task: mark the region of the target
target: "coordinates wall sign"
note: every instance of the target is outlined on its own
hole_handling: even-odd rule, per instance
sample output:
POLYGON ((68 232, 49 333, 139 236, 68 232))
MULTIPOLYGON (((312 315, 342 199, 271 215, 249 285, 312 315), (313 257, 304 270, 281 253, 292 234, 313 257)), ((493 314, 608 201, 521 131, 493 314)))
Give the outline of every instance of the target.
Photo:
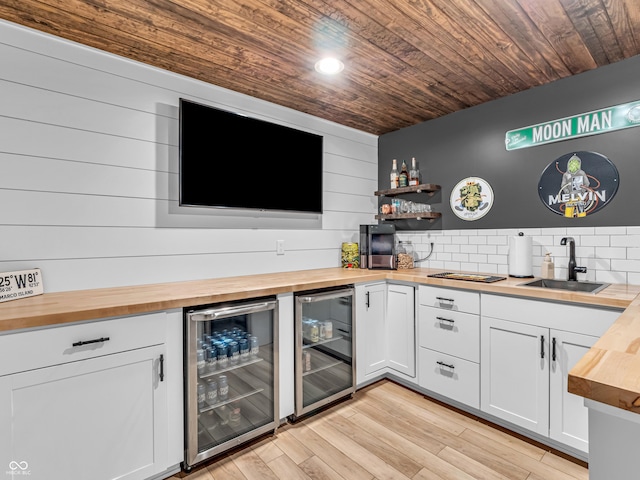
POLYGON ((477 220, 487 214, 493 205, 494 197, 492 188, 486 181, 478 177, 469 177, 460 181, 452 190, 450 198, 450 205, 453 212, 460 218, 467 221, 477 220))
POLYGON ((539 181, 538 190, 541 201, 554 213, 571 218, 580 218, 596 212, 606 206, 614 198, 619 186, 619 174, 614 164, 605 156, 595 152, 579 151, 566 154, 549 164, 542 173, 539 181))

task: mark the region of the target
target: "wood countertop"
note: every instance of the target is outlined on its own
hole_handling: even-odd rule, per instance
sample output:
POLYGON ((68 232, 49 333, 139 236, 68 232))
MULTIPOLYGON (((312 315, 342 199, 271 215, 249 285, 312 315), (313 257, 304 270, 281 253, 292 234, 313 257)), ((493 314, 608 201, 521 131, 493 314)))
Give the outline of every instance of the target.
POLYGON ((52 293, 6 302, 0 304, 0 334, 23 329, 44 327, 73 322, 156 311, 346 285, 356 283, 389 280, 471 290, 489 293, 623 309, 624 313, 569 373, 569 392, 620 408, 640 413, 640 286, 613 284, 596 294, 552 290, 520 285, 531 279, 509 278, 493 283, 484 283, 427 277, 442 271, 422 268, 395 271, 328 268, 320 269, 135 286, 52 293))

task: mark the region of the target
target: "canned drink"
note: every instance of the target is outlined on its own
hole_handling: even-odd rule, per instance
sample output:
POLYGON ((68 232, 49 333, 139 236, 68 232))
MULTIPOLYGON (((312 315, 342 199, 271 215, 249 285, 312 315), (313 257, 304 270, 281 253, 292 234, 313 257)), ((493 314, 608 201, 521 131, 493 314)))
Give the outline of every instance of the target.
POLYGON ((233 366, 234 365, 238 363, 240 358, 239 345, 237 341, 233 341, 229 343, 229 353, 228 353, 230 362, 233 366))
POLYGON ((228 345, 224 342, 220 342, 217 346, 217 363, 219 368, 226 368, 229 362, 228 353, 228 345))
POLYGON ((217 349, 215 346, 211 346, 207 351, 206 366, 206 370, 210 373, 216 370, 217 364, 217 349))
POLYGON ((199 408, 203 408, 205 406, 206 402, 206 389, 204 385, 200 383, 199 383, 197 387, 197 400, 198 406, 199 408))
POLYGON ((236 400, 231 403, 229 412, 228 419, 230 425, 236 425, 240 423, 241 417, 241 410, 240 401, 236 400))
POLYGON ((196 354, 197 360, 197 369, 198 375, 200 375, 204 373, 205 368, 206 364, 204 350, 202 349, 198 349, 196 354))
POLYGON ((311 354, 309 351, 305 351, 303 355, 304 361, 303 368, 304 372, 309 372, 311 369, 311 354))
POLYGON ((324 333, 325 339, 331 339, 333 336, 333 325, 331 321, 325 321, 324 324, 324 333))
POLYGON ((256 336, 251 336, 249 340, 250 342, 250 354, 253 358, 257 356, 259 352, 259 348, 258 339, 256 336))
POLYGON ((218 389, 217 382, 213 379, 209 379, 207 383, 206 390, 206 403, 211 406, 217 403, 218 399, 218 389))
POLYGON ((239 340, 238 345, 239 343, 240 360, 242 361, 246 361, 249 357, 250 354, 249 343, 244 337, 243 339, 239 340))
POLYGON ((310 331, 309 338, 312 342, 318 342, 320 338, 319 336, 319 332, 318 321, 314 320, 311 323, 310 327, 310 331))
POLYGON ((224 401, 228 400, 229 388, 226 375, 220 375, 218 378, 218 397, 220 401, 224 401))

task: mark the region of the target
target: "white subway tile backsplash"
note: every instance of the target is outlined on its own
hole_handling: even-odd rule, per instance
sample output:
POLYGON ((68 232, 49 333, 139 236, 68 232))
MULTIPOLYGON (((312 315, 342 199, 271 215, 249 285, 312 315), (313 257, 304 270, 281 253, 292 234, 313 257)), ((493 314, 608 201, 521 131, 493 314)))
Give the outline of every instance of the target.
POLYGON ((469 262, 469 256, 468 254, 460 253, 454 254, 456 253, 452 254, 452 259, 453 261, 464 262, 469 262))
POLYGON ((610 237, 610 245, 614 247, 640 247, 640 235, 627 235, 621 236, 617 235, 610 237))
POLYGON ((508 243, 507 236, 505 235, 496 235, 492 236, 487 236, 487 244, 492 245, 507 245, 508 243))
POLYGON ((640 273, 635 273, 631 272, 627 274, 627 283, 635 285, 640 285, 640 273))
POLYGON ((623 227, 595 227, 595 234, 598 235, 623 235, 627 234, 627 227, 621 226, 623 227))
POLYGON ((555 264, 555 278, 566 278, 569 247, 560 245, 560 241, 563 237, 570 236, 576 240, 576 258, 578 265, 587 267, 587 273, 578 275, 580 279, 618 283, 633 283, 640 284, 640 227, 556 227, 536 229, 472 230, 451 230, 437 236, 431 232, 422 234, 418 233, 413 237, 416 244, 434 243, 434 254, 427 266, 431 268, 441 268, 454 269, 454 265, 459 265, 460 270, 484 272, 495 274, 508 274, 508 247, 509 237, 515 235, 520 231, 533 237, 532 262, 535 275, 539 275, 543 257, 549 251, 555 264))
POLYGON ((487 255, 481 254, 470 254, 469 256, 469 260, 470 262, 481 263, 486 264, 488 261, 487 255))
POLYGON ((596 249, 596 256, 601 258, 616 259, 635 258, 633 256, 629 256, 629 252, 633 250, 622 247, 603 247, 596 249))
POLYGON ((483 245, 487 244, 487 237, 484 235, 480 235, 473 237, 469 237, 469 244, 483 245))
POLYGON ((461 270, 465 271, 474 272, 478 272, 480 271, 477 263, 466 263, 462 262, 461 265, 461 270))
POLYGON ((612 270, 617 271, 636 272, 640 272, 640 260, 619 260, 615 259, 611 261, 611 266, 612 270))
POLYGON ((447 270, 460 270, 462 269, 460 263, 461 262, 454 262, 450 261, 444 263, 444 268, 447 270))
POLYGON ((460 245, 460 252, 463 253, 474 254, 478 252, 478 246, 476 245, 460 245))
POLYGON ((602 235, 598 236, 594 235, 583 235, 579 237, 579 244, 581 247, 588 246, 599 246, 608 247, 610 241, 608 235, 602 235))

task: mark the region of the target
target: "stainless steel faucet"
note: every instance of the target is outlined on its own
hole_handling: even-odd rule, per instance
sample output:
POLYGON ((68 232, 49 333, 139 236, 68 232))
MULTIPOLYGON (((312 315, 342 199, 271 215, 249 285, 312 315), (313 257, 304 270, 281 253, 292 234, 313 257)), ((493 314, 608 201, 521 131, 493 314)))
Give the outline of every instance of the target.
POLYGON ((576 266, 575 253, 575 241, 573 237, 565 237, 561 239, 560 245, 565 245, 569 242, 569 252, 568 275, 568 281, 577 281, 577 273, 587 273, 587 267, 576 266))

